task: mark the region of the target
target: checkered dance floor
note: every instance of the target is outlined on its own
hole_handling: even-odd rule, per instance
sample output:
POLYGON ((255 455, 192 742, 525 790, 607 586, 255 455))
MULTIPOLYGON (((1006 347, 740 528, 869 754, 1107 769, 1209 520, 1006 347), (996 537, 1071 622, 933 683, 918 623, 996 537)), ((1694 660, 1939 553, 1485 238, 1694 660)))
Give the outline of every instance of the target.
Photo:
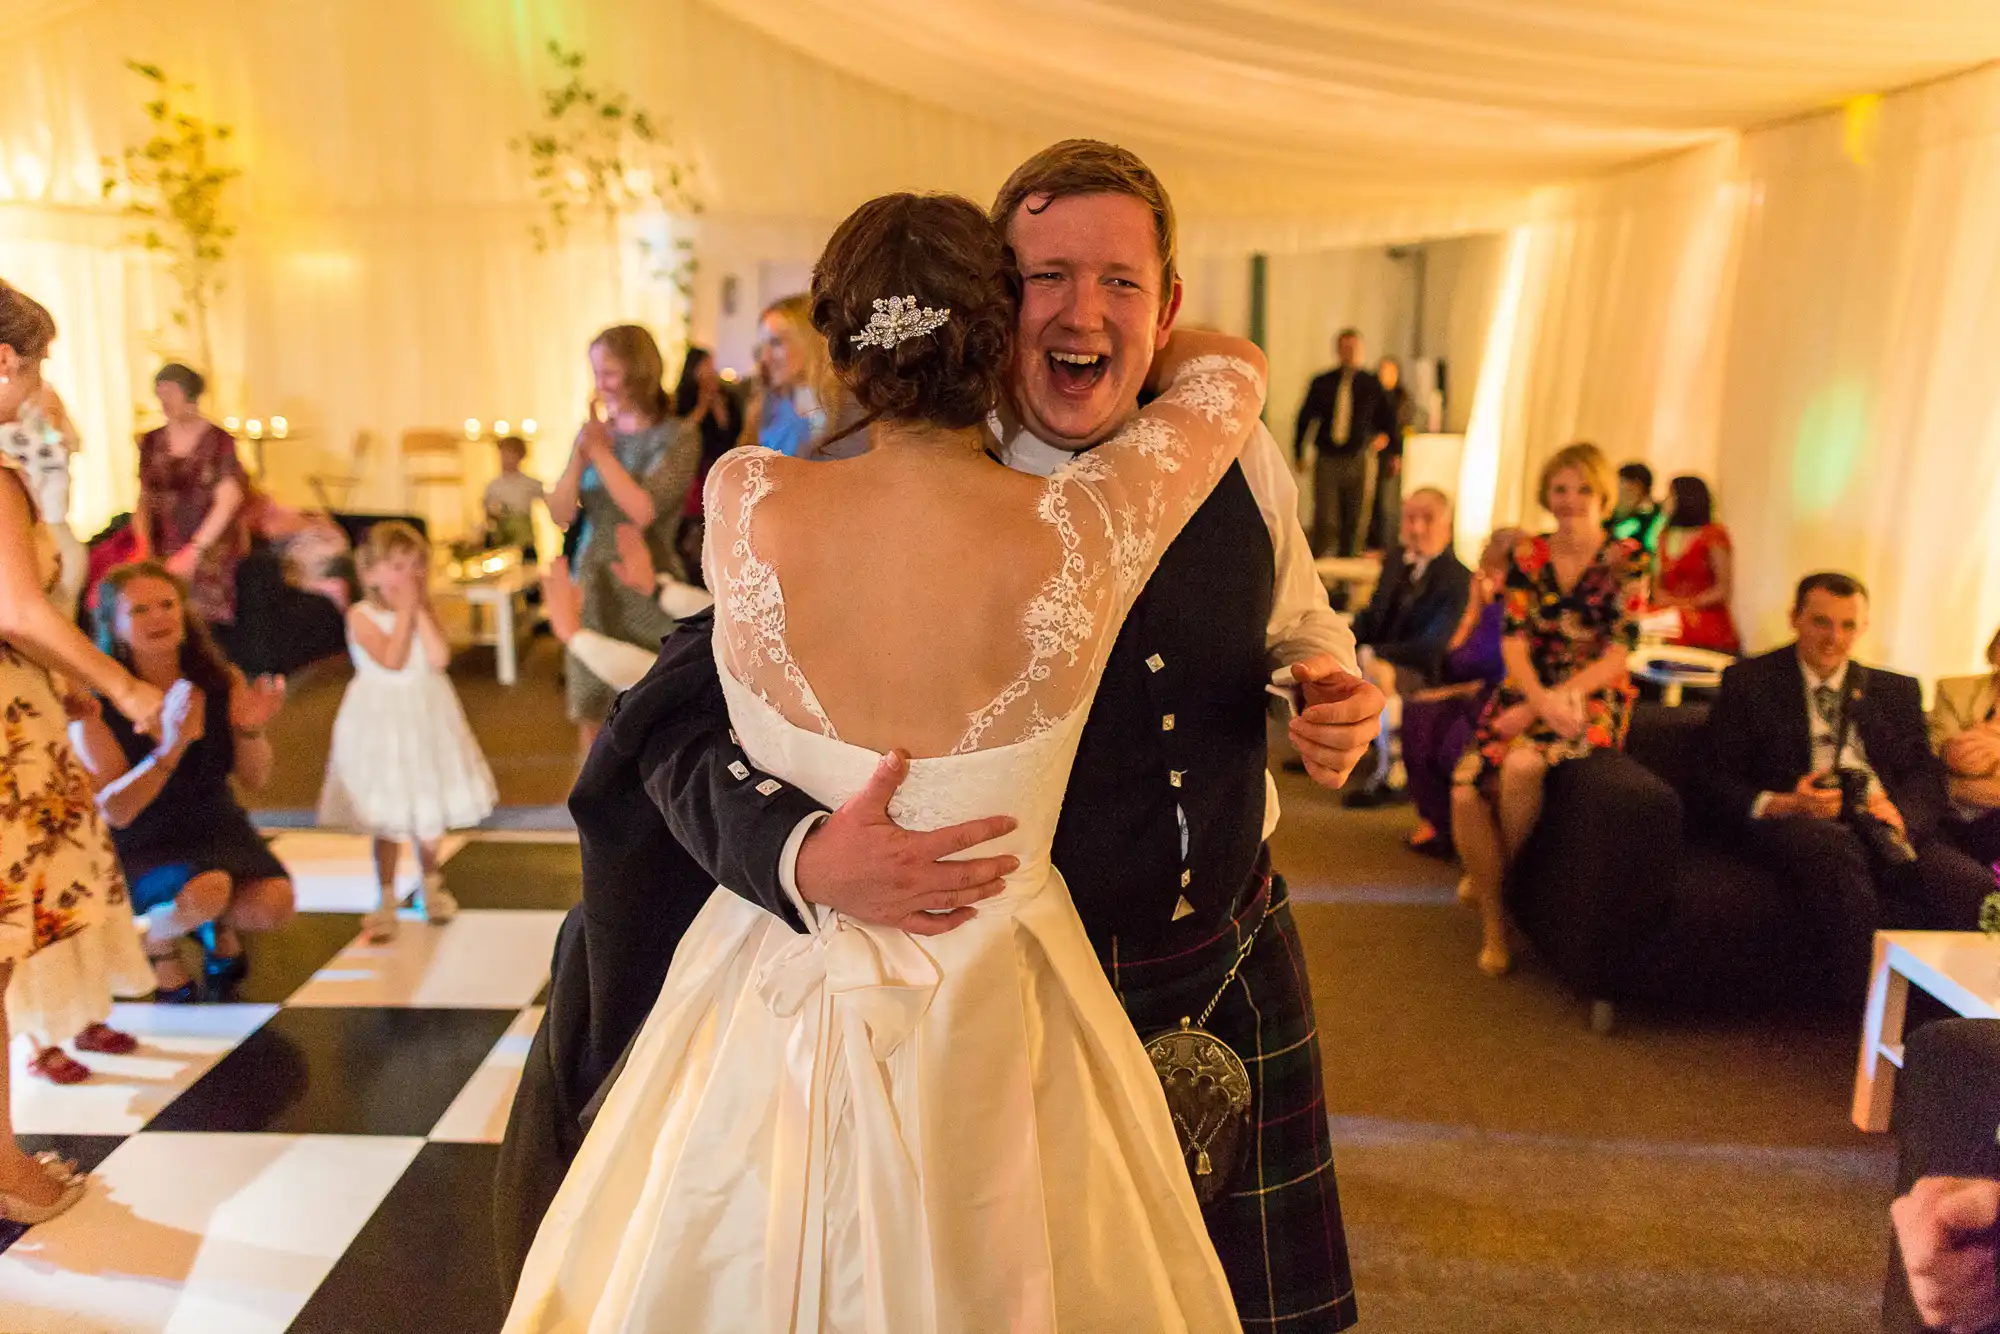
POLYGON ((376 894, 364 839, 305 832, 281 835, 272 846, 296 877, 303 912, 285 931, 251 941, 252 972, 235 1005, 120 1005, 112 1022, 141 1040, 132 1056, 83 1055, 96 1074, 89 1083, 61 1088, 25 1076, 26 1044, 14 1044, 15 1125, 30 1149, 57 1148, 93 1172, 91 1193, 65 1216, 31 1231, 0 1231, 0 1334, 492 1334, 505 1314, 491 1253, 491 1181, 498 1143, 540 1008, 556 928, 580 885, 576 844, 511 838, 454 843, 445 878, 465 910, 450 926, 431 928, 410 912, 393 944, 372 947, 359 939, 360 916, 376 894))

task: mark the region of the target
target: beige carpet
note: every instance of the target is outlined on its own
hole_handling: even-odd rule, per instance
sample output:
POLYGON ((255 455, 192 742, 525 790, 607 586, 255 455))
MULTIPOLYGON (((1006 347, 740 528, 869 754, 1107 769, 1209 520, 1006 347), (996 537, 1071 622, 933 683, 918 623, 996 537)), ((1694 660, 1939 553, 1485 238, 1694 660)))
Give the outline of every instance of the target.
POLYGON ((1633 1334, 1857 1334, 1877 1328, 1894 1160, 1888 1139, 1857 1133, 1846 1121, 1858 1030, 1841 1018, 1690 1019, 1625 1011, 1610 1038, 1589 1033, 1584 1005, 1528 956, 1512 977, 1492 982, 1473 968, 1478 934, 1474 916, 1451 901, 1456 871, 1402 850, 1399 840, 1415 820, 1408 809, 1351 814, 1301 779, 1285 782, 1286 816, 1273 855, 1292 885, 1315 990, 1343 1198, 1365 1330, 1385 1334, 1505 1334, 1552 1331, 1633 1334))

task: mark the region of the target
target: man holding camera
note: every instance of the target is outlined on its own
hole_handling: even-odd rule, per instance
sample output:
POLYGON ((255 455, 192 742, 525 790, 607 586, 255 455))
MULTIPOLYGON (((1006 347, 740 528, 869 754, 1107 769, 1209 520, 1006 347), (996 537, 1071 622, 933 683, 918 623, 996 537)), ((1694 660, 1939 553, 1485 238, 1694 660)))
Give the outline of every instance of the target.
POLYGON ((1944 768, 1931 749, 1917 680, 1850 661, 1852 646, 1867 625, 1868 593, 1858 580, 1839 573, 1816 573, 1799 583, 1792 615, 1795 644, 1727 668, 1709 722, 1707 785, 1719 816, 1737 827, 1739 846, 1797 895, 1837 985, 1856 999, 1865 994, 1874 931, 1882 927, 1973 929, 1983 897, 1995 888, 1992 874, 1937 836, 1947 802, 1944 768))

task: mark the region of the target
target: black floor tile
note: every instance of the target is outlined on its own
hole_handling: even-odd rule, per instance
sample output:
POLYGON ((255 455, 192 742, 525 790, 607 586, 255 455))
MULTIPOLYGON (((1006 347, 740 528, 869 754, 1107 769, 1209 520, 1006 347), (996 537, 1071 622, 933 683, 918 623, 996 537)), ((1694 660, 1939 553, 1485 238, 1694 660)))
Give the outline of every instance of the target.
POLYGON ((476 909, 543 909, 566 910, 579 900, 581 891, 580 852, 575 843, 522 843, 499 841, 470 843, 445 863, 446 882, 462 907, 476 909))
MULTIPOLYGON (((126 1138, 118 1135, 22 1134, 17 1138, 21 1148, 31 1155, 50 1149, 76 1163, 81 1171, 87 1173, 95 1170, 126 1138)), ((4 1252, 30 1230, 25 1225, 0 1221, 0 1254, 4 1252)))
POLYGON ((148 1130, 256 1133, 427 1135, 515 1017, 516 1011, 379 1007, 328 1008, 294 1007, 281 1010, 150 1122, 148 1130))
POLYGON ((499 1148, 495 1144, 426 1144, 292 1324, 288 1334, 493 1334, 503 1323, 507 1303, 497 1276, 492 1229, 492 1183, 499 1148))
POLYGON ((246 1003, 281 1004, 316 974, 360 933, 360 915, 336 913, 300 913, 280 931, 243 935, 250 966, 249 977, 237 987, 232 999, 246 1003))

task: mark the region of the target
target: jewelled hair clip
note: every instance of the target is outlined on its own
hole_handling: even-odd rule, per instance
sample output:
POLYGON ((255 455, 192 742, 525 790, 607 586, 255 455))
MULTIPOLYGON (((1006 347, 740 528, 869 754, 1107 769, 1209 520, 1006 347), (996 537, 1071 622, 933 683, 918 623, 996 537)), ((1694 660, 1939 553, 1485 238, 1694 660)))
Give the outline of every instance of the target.
POLYGON ((950 310, 920 307, 915 296, 874 299, 873 314, 864 331, 851 337, 850 341, 858 346, 877 346, 891 350, 900 343, 930 334, 947 323, 951 314, 950 310))

